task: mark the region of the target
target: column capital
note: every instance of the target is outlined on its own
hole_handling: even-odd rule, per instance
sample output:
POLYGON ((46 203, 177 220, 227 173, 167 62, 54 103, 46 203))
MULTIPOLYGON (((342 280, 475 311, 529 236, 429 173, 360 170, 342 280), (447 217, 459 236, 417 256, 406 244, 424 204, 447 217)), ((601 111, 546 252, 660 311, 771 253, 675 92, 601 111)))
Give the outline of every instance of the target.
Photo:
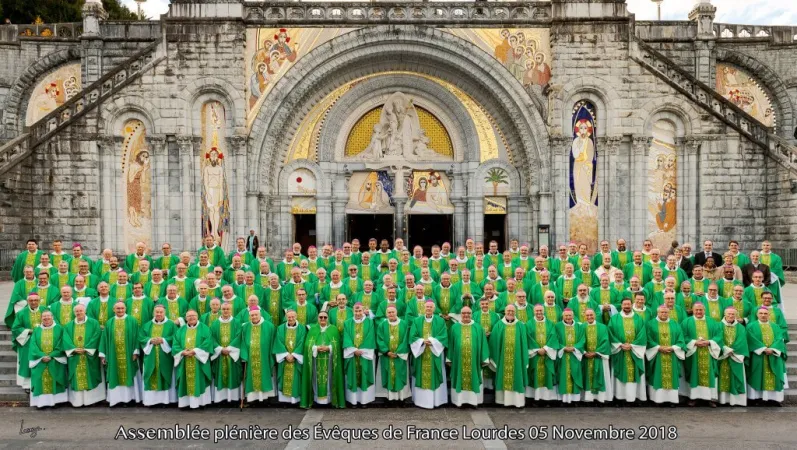
POLYGON ((633 136, 633 149, 634 153, 638 154, 643 153, 649 148, 652 142, 653 138, 649 136, 633 136))
POLYGON ((236 156, 241 156, 246 154, 246 150, 248 138, 247 136, 236 135, 228 137, 228 141, 230 145, 233 149, 233 154, 236 156))
POLYGON ((699 0, 691 11, 688 16, 689 20, 697 23, 698 30, 697 35, 698 39, 715 39, 713 27, 713 22, 716 15, 717 8, 711 4, 710 0, 699 0))

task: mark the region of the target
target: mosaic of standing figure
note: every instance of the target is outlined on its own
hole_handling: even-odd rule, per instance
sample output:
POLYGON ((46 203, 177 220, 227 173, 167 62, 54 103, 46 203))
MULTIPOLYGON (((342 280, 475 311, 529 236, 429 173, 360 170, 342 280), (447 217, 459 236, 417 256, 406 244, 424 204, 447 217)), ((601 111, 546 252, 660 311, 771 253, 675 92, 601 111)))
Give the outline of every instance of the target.
POLYGON ((572 118, 573 132, 573 139, 569 161, 569 201, 570 241, 586 244, 589 251, 593 252, 597 249, 598 237, 598 199, 597 176, 596 115, 596 110, 593 104, 587 101, 580 101, 574 105, 572 118))
POLYGON ((147 248, 150 248, 152 222, 151 185, 151 169, 150 160, 151 154, 146 141, 146 126, 139 120, 131 120, 124 124, 122 132, 123 144, 121 164, 122 170, 122 191, 125 208, 124 233, 125 249, 131 253, 135 251, 136 242, 144 242, 147 248))
POLYGON ((228 237, 230 222, 230 205, 225 171, 226 137, 225 129, 226 121, 224 106, 220 102, 213 101, 204 104, 202 110, 202 150, 201 154, 202 192, 202 236, 212 235, 218 245, 225 249, 228 237))

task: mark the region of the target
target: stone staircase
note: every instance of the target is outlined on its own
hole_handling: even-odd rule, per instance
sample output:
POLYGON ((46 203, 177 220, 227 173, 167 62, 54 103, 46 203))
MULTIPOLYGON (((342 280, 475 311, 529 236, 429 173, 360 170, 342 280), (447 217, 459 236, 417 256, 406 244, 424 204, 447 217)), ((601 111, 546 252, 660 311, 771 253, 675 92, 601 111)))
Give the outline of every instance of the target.
POLYGON ((716 92, 714 88, 705 84, 674 62, 638 38, 634 38, 631 44, 631 58, 693 102, 749 140, 764 149, 774 160, 785 168, 797 174, 797 148, 787 140, 775 134, 772 128, 766 126, 756 119, 716 92))
POLYGON ((95 82, 86 87, 75 96, 28 128, 24 133, 0 147, 0 177, 33 154, 37 147, 47 142, 65 128, 75 123, 79 119, 107 99, 118 93, 140 76, 166 58, 165 49, 159 42, 155 41, 115 67, 95 82))
POLYGON ((787 377, 789 388, 785 392, 786 400, 793 401, 791 402, 797 401, 797 323, 789 323, 788 333, 790 341, 787 345, 787 352, 790 356, 786 363, 787 377))
POLYGON ((28 403, 29 397, 24 390, 16 385, 16 354, 12 349, 12 341, 11 332, 4 324, 0 324, 0 402, 5 403, 28 403))

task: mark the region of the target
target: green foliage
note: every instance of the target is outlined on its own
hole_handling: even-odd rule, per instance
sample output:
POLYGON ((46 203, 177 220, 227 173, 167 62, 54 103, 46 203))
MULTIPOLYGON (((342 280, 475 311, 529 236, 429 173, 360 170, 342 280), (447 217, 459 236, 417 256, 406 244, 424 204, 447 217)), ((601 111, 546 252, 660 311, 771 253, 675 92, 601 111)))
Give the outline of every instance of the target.
MULTIPOLYGON (((82 8, 85 0, 0 0, 0 15, 3 19, 8 18, 15 24, 32 24, 38 16, 45 23, 82 22, 82 8)), ((110 20, 137 20, 136 14, 122 4, 120 0, 101 0, 110 20)))

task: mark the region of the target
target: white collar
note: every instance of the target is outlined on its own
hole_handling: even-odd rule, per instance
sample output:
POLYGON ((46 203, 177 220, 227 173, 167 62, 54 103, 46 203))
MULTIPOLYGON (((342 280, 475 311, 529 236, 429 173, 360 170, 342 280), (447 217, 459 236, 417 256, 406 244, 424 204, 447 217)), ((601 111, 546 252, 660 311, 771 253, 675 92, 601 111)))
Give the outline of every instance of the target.
POLYGON ((76 317, 74 320, 75 324, 85 324, 87 322, 88 316, 85 316, 83 320, 81 321, 79 321, 76 317))

